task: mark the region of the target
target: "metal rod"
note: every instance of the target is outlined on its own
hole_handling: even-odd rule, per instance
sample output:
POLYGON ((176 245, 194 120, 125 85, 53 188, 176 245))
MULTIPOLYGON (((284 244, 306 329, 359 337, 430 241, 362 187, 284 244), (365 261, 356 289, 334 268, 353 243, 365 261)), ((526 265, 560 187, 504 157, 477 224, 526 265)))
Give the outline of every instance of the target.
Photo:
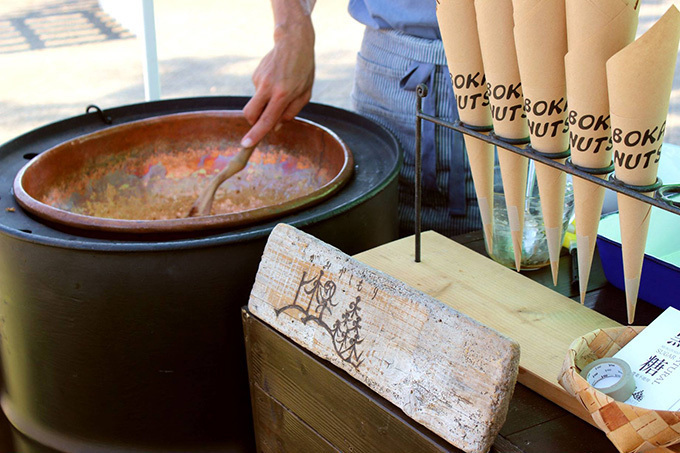
POLYGON ((421 148, 422 130, 422 98, 427 96, 428 92, 428 87, 424 84, 419 84, 416 89, 417 99, 417 107, 415 137, 415 198, 415 262, 421 262, 421 231, 422 225, 421 212, 422 202, 421 198, 422 194, 422 152, 421 148))
MULTIPOLYGON (((655 197, 646 195, 642 192, 620 185, 607 179, 601 179, 597 175, 586 172, 569 165, 563 164, 548 157, 544 154, 540 154, 526 148, 527 144, 522 147, 515 146, 493 136, 488 132, 480 132, 464 126, 460 121, 448 122, 433 116, 422 113, 420 107, 420 98, 418 98, 417 127, 423 119, 436 124, 471 136, 534 160, 567 173, 584 179, 617 192, 675 214, 680 215, 680 207, 670 201, 666 201, 660 196, 655 197)), ((656 192, 663 194, 665 186, 661 186, 656 192)), ((416 159, 416 178, 418 178, 418 168, 416 159)), ((418 138, 419 129, 416 132, 418 138)))
POLYGON ((145 94, 146 101, 150 101, 159 100, 161 96, 160 89, 160 81, 157 52, 154 10, 153 0, 142 0, 142 7, 143 30, 142 35, 142 46, 144 54, 143 67, 145 94))

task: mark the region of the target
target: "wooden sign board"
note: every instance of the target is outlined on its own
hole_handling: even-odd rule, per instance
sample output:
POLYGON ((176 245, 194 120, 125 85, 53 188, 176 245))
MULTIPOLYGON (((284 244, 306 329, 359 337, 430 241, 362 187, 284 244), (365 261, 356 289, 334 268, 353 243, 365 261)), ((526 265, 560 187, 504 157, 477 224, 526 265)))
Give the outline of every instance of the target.
POLYGON ((280 224, 271 233, 261 261, 249 302, 250 312, 308 350, 339 367, 403 410, 408 415, 457 447, 468 452, 487 452, 504 422, 518 372, 519 350, 517 343, 461 313, 387 275, 373 269, 315 238, 287 225, 280 224))

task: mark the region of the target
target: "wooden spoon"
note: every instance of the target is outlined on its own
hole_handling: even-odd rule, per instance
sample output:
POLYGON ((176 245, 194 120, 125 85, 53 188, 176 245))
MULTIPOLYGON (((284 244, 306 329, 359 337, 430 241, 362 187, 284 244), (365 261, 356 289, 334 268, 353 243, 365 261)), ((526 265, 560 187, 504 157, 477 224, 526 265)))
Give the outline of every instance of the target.
POLYGON ((240 171, 246 166, 251 155, 255 147, 250 147, 242 148, 234 157, 225 168, 214 177, 208 186, 206 186, 192 206, 187 217, 205 216, 210 214, 211 209, 215 194, 220 185, 229 178, 240 171))

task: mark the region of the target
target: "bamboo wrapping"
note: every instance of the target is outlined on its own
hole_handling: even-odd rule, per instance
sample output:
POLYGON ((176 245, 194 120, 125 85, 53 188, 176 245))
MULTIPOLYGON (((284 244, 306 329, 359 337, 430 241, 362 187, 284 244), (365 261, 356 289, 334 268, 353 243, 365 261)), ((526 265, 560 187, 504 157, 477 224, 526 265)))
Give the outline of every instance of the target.
MULTIPOLYGON (((487 80, 487 93, 491 108, 491 114, 495 133, 500 137, 514 140, 528 138, 529 133, 525 114, 523 110, 524 101, 513 33, 514 26, 512 0, 474 0, 480 46, 487 80)), ((524 218, 524 212, 527 176, 527 158, 498 147, 498 157, 503 183, 503 188, 511 233, 516 269, 520 271, 524 218)))
MULTIPOLYGON (((661 19, 642 36, 609 59, 606 66, 612 131, 613 152, 616 176, 625 183, 638 186, 652 185, 656 180, 677 55, 680 36, 680 14, 675 6, 671 6, 661 19)), ((651 207, 647 204, 618 193, 624 273, 628 318, 628 322, 633 323, 650 217, 651 207)))
MULTIPOLYGON (((568 52, 565 58, 571 156, 573 163, 582 167, 598 169, 611 165, 612 148, 610 144, 609 98, 607 88, 606 63, 609 58, 634 40, 638 21, 638 3, 627 0, 566 0, 566 18, 568 42, 568 52)), ((576 228, 581 302, 584 302, 605 192, 603 187, 580 178, 573 178, 576 219, 576 228)))
MULTIPOLYGON (((567 52, 566 22, 564 0, 513 0, 515 26, 514 31, 518 62, 524 94, 525 106, 532 147, 542 153, 559 154, 568 149, 568 136, 566 90, 564 58, 567 52)), ((536 172, 554 283, 557 283, 558 268, 562 234, 562 222, 566 176, 562 171, 537 163, 536 172)), ((566 159, 557 159, 563 164, 566 159)))
MULTIPOLYGON (((453 85, 459 116, 462 122, 468 125, 478 127, 491 127, 491 115, 486 89, 485 74, 479 45, 474 4, 474 0, 441 0, 437 6, 437 17, 453 85)), ((467 153, 476 193, 486 241, 488 249, 492 251, 493 227, 493 189, 494 145, 464 134, 467 153)))
POLYGON ((680 412, 651 410, 637 407, 616 401, 593 387, 580 375, 581 370, 592 361, 604 357, 612 357, 645 327, 616 327, 618 328, 598 329, 575 340, 567 352, 558 381, 569 393, 577 399, 592 416, 594 421, 621 453, 628 453, 646 451, 666 452, 679 451, 677 447, 671 449, 665 448, 680 443, 680 412))

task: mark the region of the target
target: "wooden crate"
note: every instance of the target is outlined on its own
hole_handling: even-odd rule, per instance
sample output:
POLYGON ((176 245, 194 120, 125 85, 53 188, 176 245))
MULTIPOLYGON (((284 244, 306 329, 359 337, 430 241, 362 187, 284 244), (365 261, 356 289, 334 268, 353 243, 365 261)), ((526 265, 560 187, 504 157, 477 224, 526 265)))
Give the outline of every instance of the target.
MULTIPOLYGON (((406 416, 403 412, 352 377, 329 363, 319 359, 295 344, 252 315, 244 307, 242 311, 257 448, 259 452, 423 452, 456 452, 460 451, 406 416)), ((514 453, 521 451, 499 437, 492 451, 514 453)))

